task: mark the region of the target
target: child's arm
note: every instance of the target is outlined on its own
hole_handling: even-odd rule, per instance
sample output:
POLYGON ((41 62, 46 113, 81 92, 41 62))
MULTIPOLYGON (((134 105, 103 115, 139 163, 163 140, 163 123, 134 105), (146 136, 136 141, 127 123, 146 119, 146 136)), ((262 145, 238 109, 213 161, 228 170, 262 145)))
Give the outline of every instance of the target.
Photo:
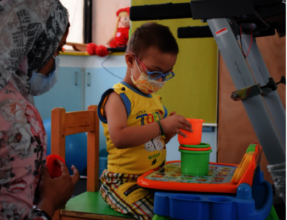
MULTIPOLYGON (((127 115, 125 107, 119 95, 114 92, 110 94, 105 106, 105 115, 107 119, 110 136, 114 145, 120 149, 135 147, 145 143, 161 134, 160 128, 157 122, 154 122, 146 125, 133 127, 127 127, 127 115)), ((163 129, 166 133, 181 133, 181 135, 186 136, 178 129, 183 129, 191 132, 191 126, 189 122, 185 120, 183 116, 177 115, 172 115, 160 121, 162 125, 163 129)))
MULTIPOLYGON (((171 139, 178 133, 165 133, 166 139, 165 140, 165 144, 167 144, 170 140, 171 139)), ((169 115, 168 117, 176 114, 175 111, 172 111, 169 115)))

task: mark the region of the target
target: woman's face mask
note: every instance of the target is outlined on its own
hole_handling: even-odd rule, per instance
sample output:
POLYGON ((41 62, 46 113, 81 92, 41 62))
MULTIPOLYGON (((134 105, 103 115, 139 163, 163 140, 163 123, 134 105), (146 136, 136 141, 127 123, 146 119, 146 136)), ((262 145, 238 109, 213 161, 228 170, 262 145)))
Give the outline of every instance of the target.
POLYGON ((134 78, 132 72, 132 68, 131 71, 131 79, 134 85, 142 92, 146 94, 149 94, 157 92, 158 90, 162 88, 165 83, 166 82, 161 82, 154 80, 149 79, 147 75, 143 72, 141 72, 138 66, 137 61, 136 64, 140 73, 141 73, 140 77, 136 80, 134 78))
POLYGON ((47 76, 43 74, 39 73, 33 73, 31 78, 30 79, 31 89, 30 91, 31 95, 36 96, 37 96, 41 95, 47 92, 54 86, 57 81, 59 72, 59 64, 60 60, 58 56, 56 56, 55 58, 54 56, 55 62, 55 67, 54 71, 47 76))

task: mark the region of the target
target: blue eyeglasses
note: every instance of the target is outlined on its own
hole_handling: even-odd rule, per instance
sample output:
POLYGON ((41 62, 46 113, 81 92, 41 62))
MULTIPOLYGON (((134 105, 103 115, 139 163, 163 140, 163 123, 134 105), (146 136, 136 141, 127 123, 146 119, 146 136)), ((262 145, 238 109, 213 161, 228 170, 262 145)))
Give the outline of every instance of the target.
POLYGON ((163 74, 162 72, 158 71, 148 71, 144 64, 133 54, 131 53, 142 66, 144 70, 145 70, 148 75, 148 78, 152 80, 156 80, 162 77, 162 81, 167 81, 173 78, 175 75, 173 71, 167 72, 169 73, 163 74))

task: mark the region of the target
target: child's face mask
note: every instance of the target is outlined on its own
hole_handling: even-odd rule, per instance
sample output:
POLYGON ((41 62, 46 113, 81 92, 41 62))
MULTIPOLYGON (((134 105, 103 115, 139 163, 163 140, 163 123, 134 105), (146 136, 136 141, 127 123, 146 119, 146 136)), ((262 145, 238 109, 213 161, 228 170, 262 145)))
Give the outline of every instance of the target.
POLYGON ((146 94, 149 94, 157 92, 158 90, 162 88, 165 83, 166 82, 161 82, 154 80, 149 79, 147 75, 143 72, 141 72, 136 61, 135 60, 138 69, 141 74, 139 78, 136 81, 134 78, 132 72, 132 68, 131 71, 131 79, 134 85, 141 91, 146 94))

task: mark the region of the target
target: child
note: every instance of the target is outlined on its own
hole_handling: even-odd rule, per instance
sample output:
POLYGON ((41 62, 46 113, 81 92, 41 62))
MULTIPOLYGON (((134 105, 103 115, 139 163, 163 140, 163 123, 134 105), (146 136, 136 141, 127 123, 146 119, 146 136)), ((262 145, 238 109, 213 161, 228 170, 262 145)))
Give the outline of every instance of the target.
POLYGON ((138 219, 151 219, 153 215, 153 195, 152 191, 139 187, 136 182, 138 177, 147 171, 164 165, 166 156, 166 150, 165 145, 174 135, 179 134, 185 136, 179 129, 191 131, 191 125, 183 116, 177 115, 173 112, 167 117, 167 111, 161 103, 160 98, 154 94, 157 91, 169 80, 174 76, 172 70, 177 58, 178 50, 178 46, 168 27, 160 25, 156 23, 146 23, 137 29, 132 35, 128 43, 125 59, 127 66, 127 70, 124 80, 105 92, 103 95, 98 107, 98 113, 103 125, 106 138, 107 150, 109 152, 108 159, 108 169, 104 171, 101 177, 102 185, 100 191, 105 201, 114 209, 119 212, 126 214, 131 214, 138 219))

